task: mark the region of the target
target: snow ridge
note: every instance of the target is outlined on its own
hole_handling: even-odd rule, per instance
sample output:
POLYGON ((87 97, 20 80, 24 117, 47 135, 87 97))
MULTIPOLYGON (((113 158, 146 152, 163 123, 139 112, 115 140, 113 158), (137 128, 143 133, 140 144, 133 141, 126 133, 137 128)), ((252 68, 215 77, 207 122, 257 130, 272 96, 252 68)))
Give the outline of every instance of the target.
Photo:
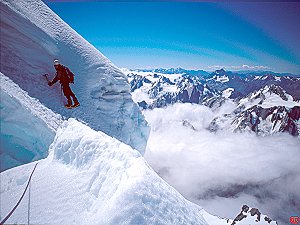
MULTIPOLYGON (((109 225, 122 224, 186 224, 203 225, 207 224, 202 215, 206 212, 200 207, 184 199, 179 193, 160 178, 148 165, 138 151, 101 132, 96 132, 85 125, 72 118, 62 124, 58 131, 54 141, 50 148, 49 156, 45 159, 40 160, 32 179, 31 198, 31 223, 36 224, 69 224, 73 223, 82 224, 105 224, 109 225)), ((5 204, 1 204, 1 218, 10 210, 23 190, 28 176, 34 163, 30 163, 1 173, 1 197, 5 204)), ((7 222, 12 223, 27 223, 27 204, 23 203, 7 222)))

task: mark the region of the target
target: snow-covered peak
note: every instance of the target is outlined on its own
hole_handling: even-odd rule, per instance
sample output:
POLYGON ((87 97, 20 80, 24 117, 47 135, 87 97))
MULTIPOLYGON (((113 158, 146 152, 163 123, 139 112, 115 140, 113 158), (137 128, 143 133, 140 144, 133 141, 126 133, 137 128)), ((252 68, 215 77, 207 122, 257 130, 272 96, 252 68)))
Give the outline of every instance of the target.
POLYGON ((229 88, 225 89, 222 93, 222 96, 226 98, 229 98, 234 90, 234 88, 229 88))
POLYGON ((238 107, 242 107, 242 105, 246 109, 250 108, 256 105, 261 107, 264 108, 270 108, 276 106, 283 106, 289 108, 291 108, 295 106, 300 106, 300 102, 299 101, 295 101, 291 95, 287 94, 285 90, 279 86, 275 85, 267 85, 261 89, 250 94, 246 97, 240 100, 239 103, 238 107))
POLYGON ((250 206, 244 205, 243 204, 241 212, 234 218, 234 220, 230 219, 220 218, 211 215, 207 213, 203 213, 204 218, 206 219, 209 224, 228 225, 277 225, 277 222, 270 219, 267 215, 263 215, 258 209, 249 207, 250 206))
POLYGON ((154 69, 153 72, 156 72, 166 74, 183 74, 187 71, 186 70, 180 67, 175 67, 177 68, 172 68, 166 69, 162 68, 154 69))
POLYGON ((260 80, 269 80, 267 81, 275 80, 275 77, 271 74, 267 74, 262 76, 261 75, 260 80))
POLYGON ((244 225, 249 224, 266 225, 270 224, 271 225, 277 225, 277 223, 276 221, 272 221, 268 216, 262 214, 258 209, 249 207, 250 206, 244 205, 243 206, 241 211, 233 221, 231 224, 232 225, 244 225))
POLYGON ((229 77, 225 75, 219 76, 220 75, 216 75, 212 78, 214 79, 219 82, 220 82, 224 83, 229 81, 229 77))
POLYGON ((1 18, 1 72, 10 78, 32 97, 40 100, 41 103, 55 112, 67 118, 74 117, 88 124, 93 128, 104 132, 138 149, 143 153, 146 145, 149 129, 138 107, 132 100, 126 76, 93 46, 84 39, 62 20, 40 0, 5 0, 0 2, 1 18), (57 58, 64 65, 68 67, 75 75, 75 84, 71 88, 82 105, 74 110, 64 109, 65 99, 61 92, 59 83, 49 87, 42 74, 49 73, 49 79, 53 79, 55 71, 52 61, 57 58))
POLYGON ((173 74, 164 73, 149 71, 148 71, 130 70, 126 68, 122 68, 121 71, 126 75, 127 75, 129 82, 133 79, 132 78, 134 75, 137 76, 145 77, 152 81, 152 82, 155 81, 159 80, 159 78, 165 78, 169 79, 173 82, 177 79, 183 76, 183 73, 171 73, 173 74))
POLYGON ((215 74, 221 76, 225 75, 226 73, 227 72, 223 69, 219 69, 221 70, 217 70, 212 74, 215 74))

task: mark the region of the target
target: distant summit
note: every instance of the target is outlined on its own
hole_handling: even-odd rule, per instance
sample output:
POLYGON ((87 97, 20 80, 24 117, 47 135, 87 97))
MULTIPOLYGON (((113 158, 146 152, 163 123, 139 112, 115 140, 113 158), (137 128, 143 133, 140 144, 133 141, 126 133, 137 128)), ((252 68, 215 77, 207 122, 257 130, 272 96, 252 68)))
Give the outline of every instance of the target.
POLYGON ((264 215, 256 208, 250 208, 249 206, 245 205, 243 205, 241 212, 238 214, 231 224, 231 225, 254 224, 262 224, 269 225, 267 224, 273 225, 277 225, 277 223, 276 221, 272 221, 268 216, 264 215))
POLYGON ((300 102, 294 99, 291 95, 287 94, 285 90, 279 86, 272 84, 273 85, 268 85, 255 92, 251 93, 239 101, 235 110, 230 114, 223 115, 214 119, 210 126, 210 130, 227 129, 231 129, 235 131, 244 131, 246 130, 253 131, 261 135, 267 135, 279 132, 287 132, 294 136, 298 136, 300 132, 300 128, 297 121, 300 119, 300 102))
POLYGON ((196 76, 209 76, 210 74, 209 72, 202 70, 192 70, 184 69, 180 67, 176 67, 178 68, 171 68, 167 69, 163 68, 149 69, 142 69, 134 70, 132 71, 147 72, 159 73, 166 74, 188 74, 196 76))

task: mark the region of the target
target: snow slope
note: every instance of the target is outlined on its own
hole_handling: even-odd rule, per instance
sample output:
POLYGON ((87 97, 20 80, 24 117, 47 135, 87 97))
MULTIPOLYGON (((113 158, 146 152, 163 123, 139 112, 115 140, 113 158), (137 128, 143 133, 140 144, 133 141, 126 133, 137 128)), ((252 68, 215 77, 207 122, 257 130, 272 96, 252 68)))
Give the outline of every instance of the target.
POLYGON ((27 92, 23 91, 19 86, 14 83, 7 77, 0 72, 0 96, 1 100, 0 105, 1 121, 0 119, 1 130, 0 161, 0 172, 7 169, 26 163, 46 157, 48 154, 48 149, 54 138, 56 130, 62 122, 62 119, 60 115, 54 113, 43 105, 37 100, 30 97, 27 92))
POLYGON ((86 123, 91 127, 104 132, 130 145, 143 153, 145 148, 149 130, 145 121, 137 106, 132 100, 126 76, 104 56, 63 21, 40 0, 1 0, 0 6, 1 14, 1 72, 10 78, 31 96, 38 99, 47 107, 67 118, 74 117, 86 123), (74 110, 65 109, 61 100, 61 91, 58 83, 50 88, 45 80, 41 75, 47 73, 52 79, 55 71, 52 63, 56 57, 75 74, 75 85, 71 86, 82 106, 74 110))
MULTIPOLYGON (((179 193, 160 178, 148 165, 138 151, 101 132, 96 132, 73 118, 63 123, 62 127, 58 131, 54 141, 50 148, 48 158, 39 161, 31 182, 30 211, 30 223, 35 224, 114 224, 193 224, 202 225, 207 224, 202 214, 213 218, 200 207, 184 199, 179 193)), ((18 200, 26 185, 29 176, 35 164, 31 163, 1 173, 1 219, 7 214, 18 200)), ((11 224, 16 223, 27 223, 27 213, 28 199, 26 197, 7 223, 11 224)), ((220 222, 216 224, 226 224, 216 216, 214 220, 220 222)))

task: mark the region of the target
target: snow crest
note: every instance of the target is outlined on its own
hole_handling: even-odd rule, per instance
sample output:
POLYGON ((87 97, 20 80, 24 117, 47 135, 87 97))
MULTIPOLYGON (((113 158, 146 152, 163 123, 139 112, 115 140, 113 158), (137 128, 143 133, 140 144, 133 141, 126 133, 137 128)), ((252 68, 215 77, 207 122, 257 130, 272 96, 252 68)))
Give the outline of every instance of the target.
MULTIPOLYGON (((101 132, 97 132, 74 119, 70 119, 63 123, 50 147, 49 156, 39 162, 33 177, 31 187, 31 203, 30 223, 35 224, 43 224, 47 223, 56 224, 105 224, 109 225, 122 224, 193 224, 202 225, 207 224, 202 215, 205 211, 200 207, 184 199, 181 195, 158 176, 149 166, 138 151, 101 132)), ((1 173, 1 219, 11 209, 24 189, 26 182, 34 163, 30 163, 1 173)), ((25 199, 7 223, 27 223, 27 204, 25 199)))

